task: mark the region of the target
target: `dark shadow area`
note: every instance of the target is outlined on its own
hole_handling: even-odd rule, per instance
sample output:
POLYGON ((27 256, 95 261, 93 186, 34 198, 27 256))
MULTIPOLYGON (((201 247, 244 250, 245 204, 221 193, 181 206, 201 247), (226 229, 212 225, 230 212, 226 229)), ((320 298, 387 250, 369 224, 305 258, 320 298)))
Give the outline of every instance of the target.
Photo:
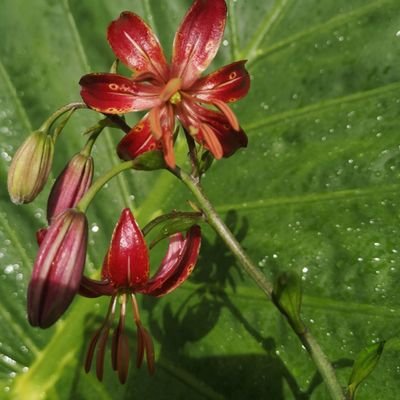
MULTIPOLYGON (((200 261, 190 280, 198 285, 197 289, 188 295, 178 308, 173 311, 171 304, 148 297, 142 303, 149 313, 149 327, 155 339, 161 344, 160 363, 173 363, 194 376, 223 397, 231 399, 256 398, 272 398, 276 400, 284 400, 284 381, 288 384, 296 400, 306 400, 310 395, 302 393, 295 379, 276 353, 276 344, 272 337, 262 337, 225 293, 225 288, 230 287, 235 293, 237 284, 243 277, 235 259, 218 235, 212 243, 203 238, 200 261), (184 352, 185 345, 199 341, 210 333, 217 324, 221 313, 225 308, 241 323, 244 329, 260 344, 266 355, 253 355, 210 357, 198 359, 188 358, 184 352), (162 307, 161 316, 159 311, 158 307, 162 307)), ((224 220, 240 243, 247 236, 249 225, 246 218, 240 218, 235 211, 229 211, 224 220)))
MULTIPOLYGON (((217 235, 212 243, 203 238, 201 247, 199 264, 190 278, 190 282, 201 284, 215 288, 224 289, 230 287, 234 290, 236 289, 237 281, 243 279, 242 271, 236 262, 235 258, 226 246, 222 239, 217 235)), ((240 244, 244 240, 248 232, 249 226, 247 217, 239 217, 236 211, 231 210, 226 214, 225 223, 232 232, 240 244)))

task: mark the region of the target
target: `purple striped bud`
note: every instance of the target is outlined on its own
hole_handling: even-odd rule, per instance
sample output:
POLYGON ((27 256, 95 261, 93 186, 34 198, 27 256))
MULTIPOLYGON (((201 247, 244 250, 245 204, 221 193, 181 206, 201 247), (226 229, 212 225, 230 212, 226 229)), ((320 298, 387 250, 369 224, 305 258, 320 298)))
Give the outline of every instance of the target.
POLYGON ((49 222, 62 212, 70 208, 74 208, 86 192, 90 186, 92 181, 94 165, 92 157, 77 152, 72 158, 58 177, 55 182, 50 193, 47 206, 47 217, 49 222))
POLYGON ((78 290, 83 272, 87 248, 88 226, 85 214, 76 210, 68 209, 54 219, 42 241, 34 265, 32 275, 28 288, 28 317, 31 325, 46 328, 50 326, 59 319, 69 306, 78 290))
POLYGON ((11 163, 8 173, 8 190, 11 200, 16 204, 28 203, 34 200, 41 191, 46 183, 49 175, 53 158, 54 148, 54 142, 52 137, 41 131, 36 131, 29 136, 16 152, 11 163))

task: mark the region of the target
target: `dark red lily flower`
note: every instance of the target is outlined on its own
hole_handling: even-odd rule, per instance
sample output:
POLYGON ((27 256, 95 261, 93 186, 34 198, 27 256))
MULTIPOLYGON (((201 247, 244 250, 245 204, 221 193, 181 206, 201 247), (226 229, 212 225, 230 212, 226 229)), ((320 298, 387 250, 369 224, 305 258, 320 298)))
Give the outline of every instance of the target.
POLYGON ((240 127, 236 117, 227 104, 238 100, 247 94, 250 84, 249 75, 244 66, 245 61, 239 61, 226 66, 200 79, 201 73, 207 68, 216 55, 224 32, 227 10, 225 0, 196 0, 187 13, 175 36, 173 47, 172 62, 168 64, 158 40, 148 25, 136 14, 124 11, 119 18, 111 23, 108 29, 108 40, 117 58, 129 68, 136 73, 135 77, 129 78, 116 74, 109 73, 85 75, 80 82, 82 87, 81 96, 87 105, 100 112, 112 114, 121 114, 133 111, 150 110, 143 120, 118 144, 118 154, 123 159, 132 159, 137 155, 138 141, 137 134, 141 134, 141 143, 150 143, 154 148, 157 142, 161 142, 167 166, 175 167, 175 158, 173 150, 173 135, 176 116, 187 132, 199 143, 204 145, 217 159, 230 156, 239 148, 247 146, 247 137, 240 127))
POLYGON ((116 226, 113 233, 110 246, 104 260, 102 271, 102 281, 97 281, 84 277, 81 283, 80 294, 87 297, 97 297, 103 295, 112 296, 106 319, 89 344, 85 365, 86 373, 90 370, 96 347, 97 345, 96 364, 96 371, 97 377, 101 382, 103 375, 103 366, 106 343, 111 330, 119 298, 120 310, 119 323, 113 332, 112 343, 112 367, 118 374, 121 384, 126 381, 129 365, 129 348, 127 336, 124 331, 126 310, 129 299, 133 308, 134 319, 137 329, 137 367, 141 366, 145 353, 150 374, 154 372, 154 354, 152 340, 148 332, 141 324, 135 293, 140 293, 158 297, 162 296, 172 291, 185 281, 192 271, 197 261, 201 240, 201 232, 199 226, 193 226, 188 231, 186 237, 179 233, 171 236, 168 250, 157 272, 153 277, 149 279, 149 256, 147 247, 142 233, 129 209, 124 209, 116 226))

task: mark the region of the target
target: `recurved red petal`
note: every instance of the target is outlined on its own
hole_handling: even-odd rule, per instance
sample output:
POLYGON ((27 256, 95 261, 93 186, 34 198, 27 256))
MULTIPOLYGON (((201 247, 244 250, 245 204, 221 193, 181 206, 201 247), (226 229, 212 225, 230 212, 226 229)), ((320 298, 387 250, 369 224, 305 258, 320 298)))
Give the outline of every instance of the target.
MULTIPOLYGON (((236 152, 239 148, 243 147, 247 147, 248 141, 247 135, 245 133, 241 128, 237 131, 232 128, 225 117, 225 116, 220 113, 216 112, 211 113, 207 123, 211 126, 213 130, 221 144, 223 149, 223 157, 227 158, 236 152)), ((194 139, 200 139, 200 137, 194 139)))
POLYGON ((105 295, 111 296, 116 292, 115 288, 111 285, 109 281, 103 280, 105 281, 99 281, 88 278, 86 276, 82 276, 79 289, 79 294, 84 297, 93 298, 99 297, 105 295))
POLYGON ((80 81, 81 89, 81 97, 88 106, 99 112, 110 114, 121 114, 132 111, 137 111, 149 109, 156 106, 161 102, 158 96, 160 92, 160 87, 152 84, 141 82, 136 82, 121 75, 109 73, 94 73, 83 76, 80 81))
POLYGON ((122 212, 112 236, 110 247, 104 260, 102 273, 103 279, 108 279, 115 288, 134 288, 138 285, 142 285, 147 281, 149 273, 149 259, 148 250, 143 235, 130 210, 126 207, 122 212))
POLYGON ((250 85, 250 77, 248 72, 245 67, 246 60, 242 60, 225 66, 214 72, 196 81, 187 93, 191 94, 201 100, 208 102, 213 102, 213 100, 218 100, 224 102, 234 102, 245 96, 248 92, 250 85))
POLYGON ((140 122, 135 125, 132 129, 119 143, 117 147, 117 152, 119 157, 124 160, 131 160, 143 153, 154 150, 161 149, 162 146, 160 142, 155 139, 152 133, 148 113, 140 122))
POLYGON ((223 34, 225 25, 227 10, 225 0, 196 0, 187 13, 182 23, 175 36, 173 47, 172 66, 172 71, 171 76, 182 78, 183 82, 182 86, 184 89, 189 88, 198 77, 209 65, 217 53, 223 34))
POLYGON ((138 16, 131 12, 123 12, 118 19, 112 22, 108 29, 108 40, 116 56, 127 66, 134 71, 139 73, 150 72, 157 76, 159 80, 166 81, 168 77, 168 66, 163 51, 157 38, 154 34, 149 26, 138 16))
POLYGON ((218 140, 222 148, 222 157, 228 157, 235 153, 239 148, 247 146, 248 140, 246 135, 239 125, 236 131, 224 114, 220 112, 205 108, 193 102, 185 102, 183 107, 179 109, 178 117, 188 132, 192 134, 194 138, 197 142, 202 144, 213 153, 216 158, 220 158, 217 147, 214 142, 214 138, 218 140), (215 136, 211 136, 209 130, 207 132, 203 129, 205 124, 211 129, 215 136))
POLYGON ((162 296, 170 292, 176 288, 186 280, 194 268, 198 257, 201 241, 201 231, 199 226, 196 225, 190 228, 185 238, 180 234, 173 235, 170 239, 170 244, 167 253, 162 262, 156 274, 148 282, 144 287, 137 291, 154 296, 162 296))

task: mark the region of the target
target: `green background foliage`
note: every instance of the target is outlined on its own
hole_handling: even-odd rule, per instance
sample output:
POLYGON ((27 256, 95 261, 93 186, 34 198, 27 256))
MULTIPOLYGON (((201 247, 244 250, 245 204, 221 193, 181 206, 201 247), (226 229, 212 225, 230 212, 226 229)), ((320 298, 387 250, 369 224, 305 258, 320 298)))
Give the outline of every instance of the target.
MULTIPOLYGON (((342 384, 346 385, 355 356, 366 346, 381 340, 389 340, 377 369, 359 389, 359 399, 398 399, 400 369, 397 338, 400 303, 398 292, 400 273, 399 217, 400 129, 400 5, 398 0, 229 0, 229 19, 222 47, 210 70, 245 57, 253 80, 250 95, 233 107, 249 137, 249 147, 229 159, 216 162, 203 180, 207 193, 248 252, 271 280, 281 271, 292 270, 301 274, 304 287, 303 319, 335 364, 342 384)), ((78 78, 88 71, 107 71, 114 58, 105 38, 106 26, 124 10, 136 11, 154 27, 169 55, 175 30, 191 0, 127 0, 1 0, 0 5, 0 298, 0 397, 16 399, 189 399, 328 399, 328 395, 309 358, 284 320, 245 275, 210 229, 206 229, 199 265, 192 278, 183 287, 163 299, 141 299, 143 319, 156 341, 157 374, 150 378, 145 370, 131 367, 127 385, 119 386, 107 353, 104 383, 98 383, 93 373, 85 374, 82 367, 86 344, 103 317, 108 299, 88 300, 77 297, 63 320, 44 332, 29 326, 26 319, 26 288, 36 251, 35 231, 45 224, 45 206, 48 187, 34 204, 18 207, 10 203, 6 189, 6 176, 12 155, 25 137, 59 106, 79 99, 78 78)), ((122 207, 131 206, 142 226, 163 211, 186 208, 190 193, 167 173, 128 172, 108 185, 96 199, 89 212, 91 230, 87 273, 97 274, 112 230, 122 207)), ((75 114, 56 146, 53 178, 83 143, 82 131, 97 120, 93 112, 81 111, 75 114)), ((103 134, 94 149, 97 176, 117 161, 114 148, 122 133, 114 130, 103 134)), ((178 159, 185 159, 184 145, 177 143, 178 159)), ((129 334, 134 352, 135 330, 130 322, 129 334)))

